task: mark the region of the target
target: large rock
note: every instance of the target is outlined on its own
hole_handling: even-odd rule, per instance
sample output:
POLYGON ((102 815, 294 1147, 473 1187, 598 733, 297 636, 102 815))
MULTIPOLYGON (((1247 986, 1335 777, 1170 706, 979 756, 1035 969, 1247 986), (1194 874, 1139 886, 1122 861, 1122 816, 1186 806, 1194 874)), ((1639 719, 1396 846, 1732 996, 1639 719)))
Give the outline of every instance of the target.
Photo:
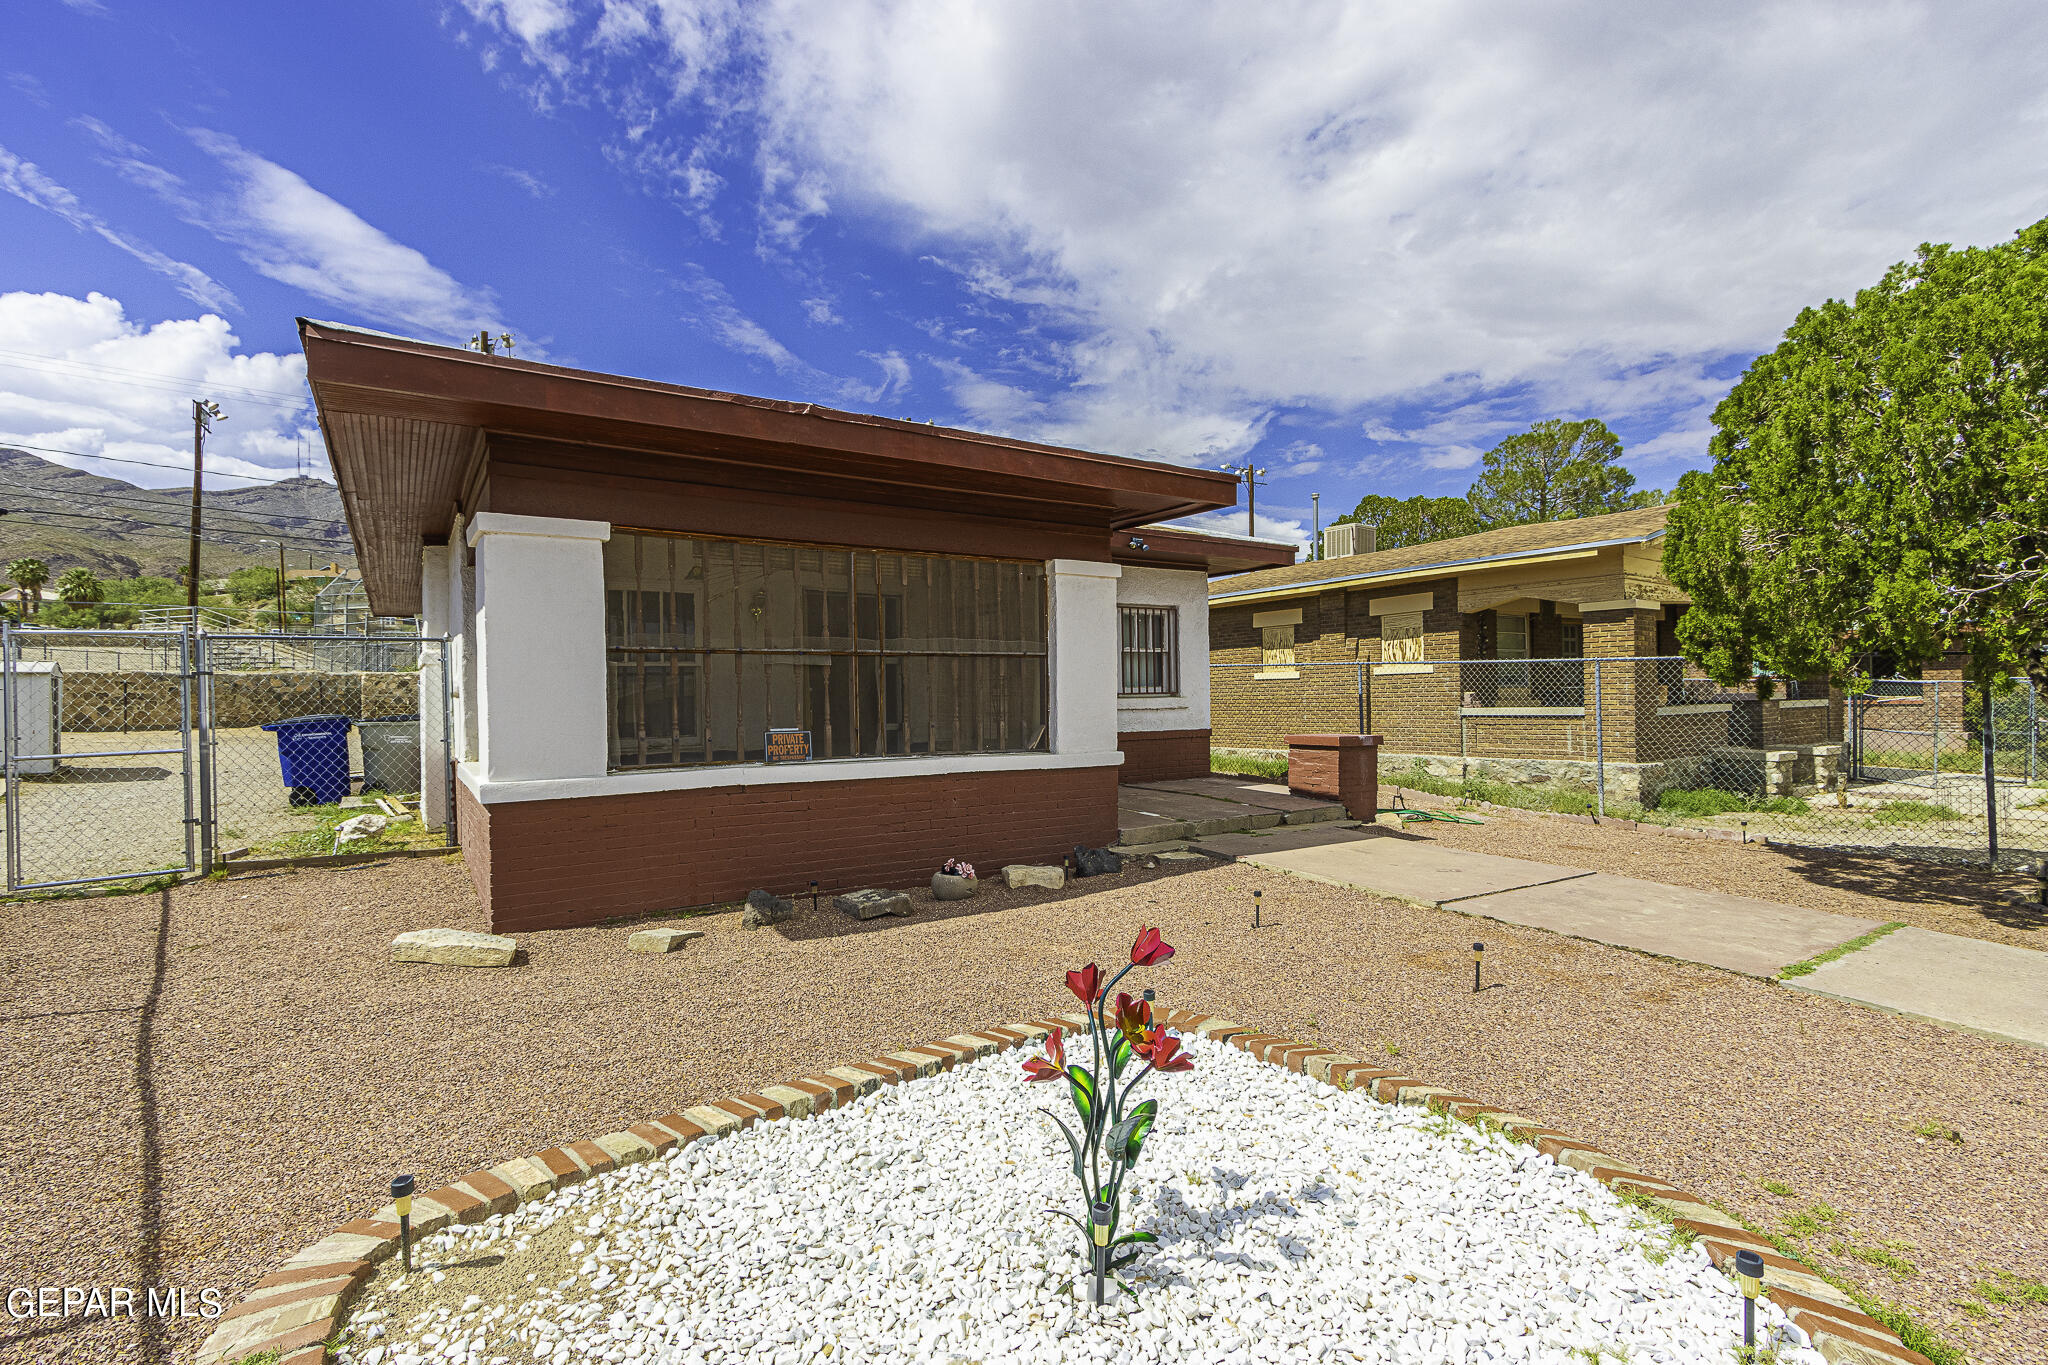
POLYGON ((962 900, 972 897, 977 889, 977 879, 973 878, 942 873, 933 874, 931 889, 934 899, 941 902, 962 900))
POLYGON ((910 915, 914 911, 909 895, 905 892, 876 889, 863 889, 836 896, 833 901, 834 907, 858 919, 865 920, 887 915, 910 915))
POLYGON ((1064 887, 1066 876, 1064 869, 1056 866, 1030 865, 1009 865, 1001 868, 1007 888, 1037 887, 1056 890, 1064 887))
POLYGON ((431 928, 401 934, 392 941, 393 961, 398 962, 416 962, 475 967, 503 967, 511 964, 518 947, 516 940, 510 937, 444 928, 431 928))
POLYGON ((1123 870, 1122 857, 1106 848, 1089 848, 1078 844, 1073 847, 1073 859, 1076 877, 1117 874, 1123 870))
POLYGON ((752 929, 783 922, 791 918, 795 914, 793 902, 789 899, 776 896, 764 890, 757 889, 749 892, 746 898, 746 908, 742 916, 741 924, 743 928, 752 929))
POLYGON ((664 927, 640 930, 631 934, 627 941, 628 950, 637 953, 654 953, 659 954, 672 952, 691 941, 704 936, 704 931, 695 929, 664 927))

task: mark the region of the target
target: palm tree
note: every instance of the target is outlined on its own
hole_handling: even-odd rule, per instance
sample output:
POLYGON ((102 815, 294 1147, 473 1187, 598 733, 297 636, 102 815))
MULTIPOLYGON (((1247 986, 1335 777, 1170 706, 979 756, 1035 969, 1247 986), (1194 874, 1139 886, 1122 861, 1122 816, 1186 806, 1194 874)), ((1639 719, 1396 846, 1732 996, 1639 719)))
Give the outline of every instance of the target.
POLYGON ((6 574, 21 591, 20 616, 23 623, 32 620, 40 604, 40 592, 49 579, 48 566, 41 560, 30 556, 14 560, 6 566, 6 574))
MULTIPOLYGON (((76 567, 65 572, 57 581, 56 590, 60 599, 75 610, 87 603, 98 603, 104 600, 104 589, 101 581, 86 568, 76 567)), ((95 623, 103 624, 103 617, 95 623)))

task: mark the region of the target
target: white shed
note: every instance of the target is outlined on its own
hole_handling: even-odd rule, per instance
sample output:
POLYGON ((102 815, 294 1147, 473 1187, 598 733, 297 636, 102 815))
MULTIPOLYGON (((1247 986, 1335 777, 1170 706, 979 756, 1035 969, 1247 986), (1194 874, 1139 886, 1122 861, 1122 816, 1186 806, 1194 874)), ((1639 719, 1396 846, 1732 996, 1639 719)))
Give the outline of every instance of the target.
POLYGON ((61 750, 62 671, 56 662, 24 662, 14 665, 12 713, 0 705, 0 730, 11 753, 40 756, 17 762, 16 772, 28 775, 46 775, 55 772, 57 764, 55 757, 61 750), (19 736, 5 732, 18 716, 20 724, 19 736))

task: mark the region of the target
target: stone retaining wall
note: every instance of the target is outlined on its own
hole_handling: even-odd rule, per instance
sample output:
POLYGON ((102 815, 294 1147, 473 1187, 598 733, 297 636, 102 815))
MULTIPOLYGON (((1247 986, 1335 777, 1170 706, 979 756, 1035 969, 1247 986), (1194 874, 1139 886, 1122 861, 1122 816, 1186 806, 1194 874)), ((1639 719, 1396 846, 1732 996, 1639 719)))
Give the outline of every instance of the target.
MULTIPOLYGON (((1217 1016, 1167 1009, 1163 1021, 1172 1029, 1224 1041, 1260 1059, 1346 1090, 1366 1088, 1381 1102, 1413 1105, 1507 1135, 1616 1189, 1654 1199, 1676 1226, 1697 1235, 1717 1267, 1731 1276, 1735 1253, 1746 1248, 1763 1256, 1767 1292, 1833 1365, 1932 1365, 1828 1281, 1696 1196, 1559 1130, 1341 1051, 1260 1032, 1217 1016)), ((414 1197, 411 1223, 416 1236, 426 1237, 456 1222, 475 1223, 625 1165, 647 1161, 701 1137, 785 1118, 801 1118, 846 1104, 885 1085, 931 1075, 959 1063, 1035 1042, 1057 1028, 1086 1027, 1086 1017, 1078 1013, 958 1035, 643 1122, 622 1130, 506 1161, 414 1197)), ((346 1223, 259 1280, 199 1348, 196 1365, 231 1365, 247 1356, 274 1353, 278 1365, 326 1365, 326 1343, 344 1329, 346 1310, 377 1264, 399 1252, 395 1208, 389 1203, 369 1216, 346 1223)))
MULTIPOLYGON (((420 672, 216 672, 213 677, 214 725, 218 728, 246 728, 308 714, 336 714, 358 719, 420 713, 420 672)), ((64 673, 62 728, 70 732, 177 729, 181 722, 181 676, 174 672, 76 672, 64 673)))

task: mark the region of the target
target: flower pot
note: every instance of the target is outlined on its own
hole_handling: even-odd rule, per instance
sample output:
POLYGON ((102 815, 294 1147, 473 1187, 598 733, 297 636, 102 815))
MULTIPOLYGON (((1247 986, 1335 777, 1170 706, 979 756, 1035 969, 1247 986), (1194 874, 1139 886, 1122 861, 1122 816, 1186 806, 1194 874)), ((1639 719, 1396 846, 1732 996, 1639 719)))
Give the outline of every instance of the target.
POLYGON ((974 895, 977 887, 977 879, 952 875, 941 872, 933 874, 931 889, 934 899, 941 901, 964 900, 974 895))

